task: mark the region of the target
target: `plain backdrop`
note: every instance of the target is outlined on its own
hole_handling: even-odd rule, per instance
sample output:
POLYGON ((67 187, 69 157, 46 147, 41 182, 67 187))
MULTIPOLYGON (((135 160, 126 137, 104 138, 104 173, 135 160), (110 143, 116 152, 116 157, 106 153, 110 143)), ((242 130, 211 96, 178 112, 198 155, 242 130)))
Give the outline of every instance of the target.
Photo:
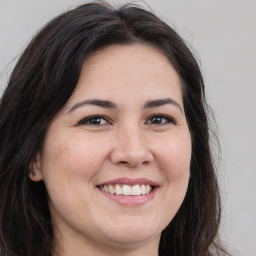
MULTIPOLYGON (((185 40, 199 59, 205 80, 208 101, 214 112, 217 123, 222 152, 219 159, 219 177, 223 202, 223 212, 221 230, 222 237, 233 256, 256 256, 256 154, 256 61, 256 1, 244 0, 181 0, 177 1, 167 0, 147 0, 146 3, 164 20, 174 27, 185 40)), ((5 87, 9 76, 20 54, 27 43, 39 28, 56 15, 87 1, 55 0, 0 0, 0 95, 5 87)))

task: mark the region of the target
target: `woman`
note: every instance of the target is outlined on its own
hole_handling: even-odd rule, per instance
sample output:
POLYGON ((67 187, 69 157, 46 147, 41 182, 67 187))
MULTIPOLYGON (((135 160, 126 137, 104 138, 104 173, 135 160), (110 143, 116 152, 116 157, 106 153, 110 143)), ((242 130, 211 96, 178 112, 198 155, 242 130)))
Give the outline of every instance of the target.
POLYGON ((0 105, 0 176, 1 255, 45 255, 153 255, 218 255, 226 253, 217 239, 220 216, 220 198, 209 143, 209 131, 203 81, 197 62, 185 44, 175 31, 150 12, 128 5, 115 9, 103 3, 90 3, 63 14, 49 22, 28 45, 13 71, 0 105))

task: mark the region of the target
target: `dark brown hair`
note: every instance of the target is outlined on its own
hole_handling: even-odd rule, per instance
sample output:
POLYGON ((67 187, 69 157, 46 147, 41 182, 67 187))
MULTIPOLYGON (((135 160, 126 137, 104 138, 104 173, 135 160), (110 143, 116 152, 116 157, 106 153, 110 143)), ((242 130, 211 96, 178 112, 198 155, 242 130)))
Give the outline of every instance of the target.
POLYGON ((31 182, 28 177, 31 161, 42 146, 49 123, 65 104, 73 92, 78 81, 82 65, 88 55, 108 45, 115 44, 121 44, 130 45, 136 43, 148 44, 156 48, 168 57, 181 79, 183 96, 184 108, 192 139, 191 176, 186 196, 183 203, 175 217, 162 233, 159 248, 159 255, 186 256, 203 256, 218 255, 224 251, 216 239, 220 220, 220 199, 216 176, 209 143, 209 129, 203 79, 197 62, 185 43, 173 29, 150 12, 135 6, 127 5, 115 9, 107 4, 99 3, 90 3, 78 7, 59 16, 51 21, 37 34, 24 51, 12 73, 7 87, 0 102, 0 256, 7 256, 17 255, 22 256, 52 256, 53 229, 47 199, 47 193, 43 182, 35 183, 31 182))

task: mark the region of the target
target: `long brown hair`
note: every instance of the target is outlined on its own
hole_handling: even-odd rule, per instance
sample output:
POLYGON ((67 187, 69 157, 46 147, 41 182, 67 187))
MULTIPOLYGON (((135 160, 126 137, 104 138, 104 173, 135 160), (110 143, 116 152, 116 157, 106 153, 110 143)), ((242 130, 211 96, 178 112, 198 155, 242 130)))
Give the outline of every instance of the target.
POLYGON ((182 85, 184 108, 192 139, 192 156, 190 169, 191 175, 186 196, 182 205, 174 218, 162 233, 159 248, 159 255, 186 256, 203 256, 218 255, 225 251, 216 240, 220 221, 221 208, 219 191, 209 141, 210 130, 206 105, 203 79, 197 61, 182 39, 173 29, 150 12, 136 6, 126 5, 116 9, 106 4, 96 2, 83 5, 65 13, 52 20, 37 34, 24 51, 13 71, 0 103, 0 256, 7 256, 15 255, 24 256, 52 256, 53 229, 47 201, 47 192, 43 182, 35 183, 31 182, 28 177, 31 162, 35 154, 42 146, 49 123, 65 104, 73 92, 78 81, 82 65, 88 55, 103 47, 113 44, 122 44, 129 45, 137 42, 149 44, 161 51, 167 56, 179 75, 182 85))

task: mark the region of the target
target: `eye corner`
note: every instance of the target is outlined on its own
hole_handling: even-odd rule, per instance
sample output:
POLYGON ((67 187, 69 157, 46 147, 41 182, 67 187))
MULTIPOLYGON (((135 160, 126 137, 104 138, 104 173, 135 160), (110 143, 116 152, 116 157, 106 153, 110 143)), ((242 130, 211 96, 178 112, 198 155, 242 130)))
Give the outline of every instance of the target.
POLYGON ((106 116, 97 114, 95 115, 91 115, 87 117, 83 118, 78 122, 76 126, 79 126, 86 125, 95 127, 100 126, 111 125, 111 121, 106 116))
POLYGON ((149 117, 146 122, 147 123, 152 124, 150 125, 155 125, 159 126, 171 124, 172 125, 177 125, 177 121, 172 117, 168 115, 164 114, 163 114, 157 113, 159 114, 154 114, 150 116, 149 117), (154 119, 155 119, 153 123, 152 120, 154 119))

